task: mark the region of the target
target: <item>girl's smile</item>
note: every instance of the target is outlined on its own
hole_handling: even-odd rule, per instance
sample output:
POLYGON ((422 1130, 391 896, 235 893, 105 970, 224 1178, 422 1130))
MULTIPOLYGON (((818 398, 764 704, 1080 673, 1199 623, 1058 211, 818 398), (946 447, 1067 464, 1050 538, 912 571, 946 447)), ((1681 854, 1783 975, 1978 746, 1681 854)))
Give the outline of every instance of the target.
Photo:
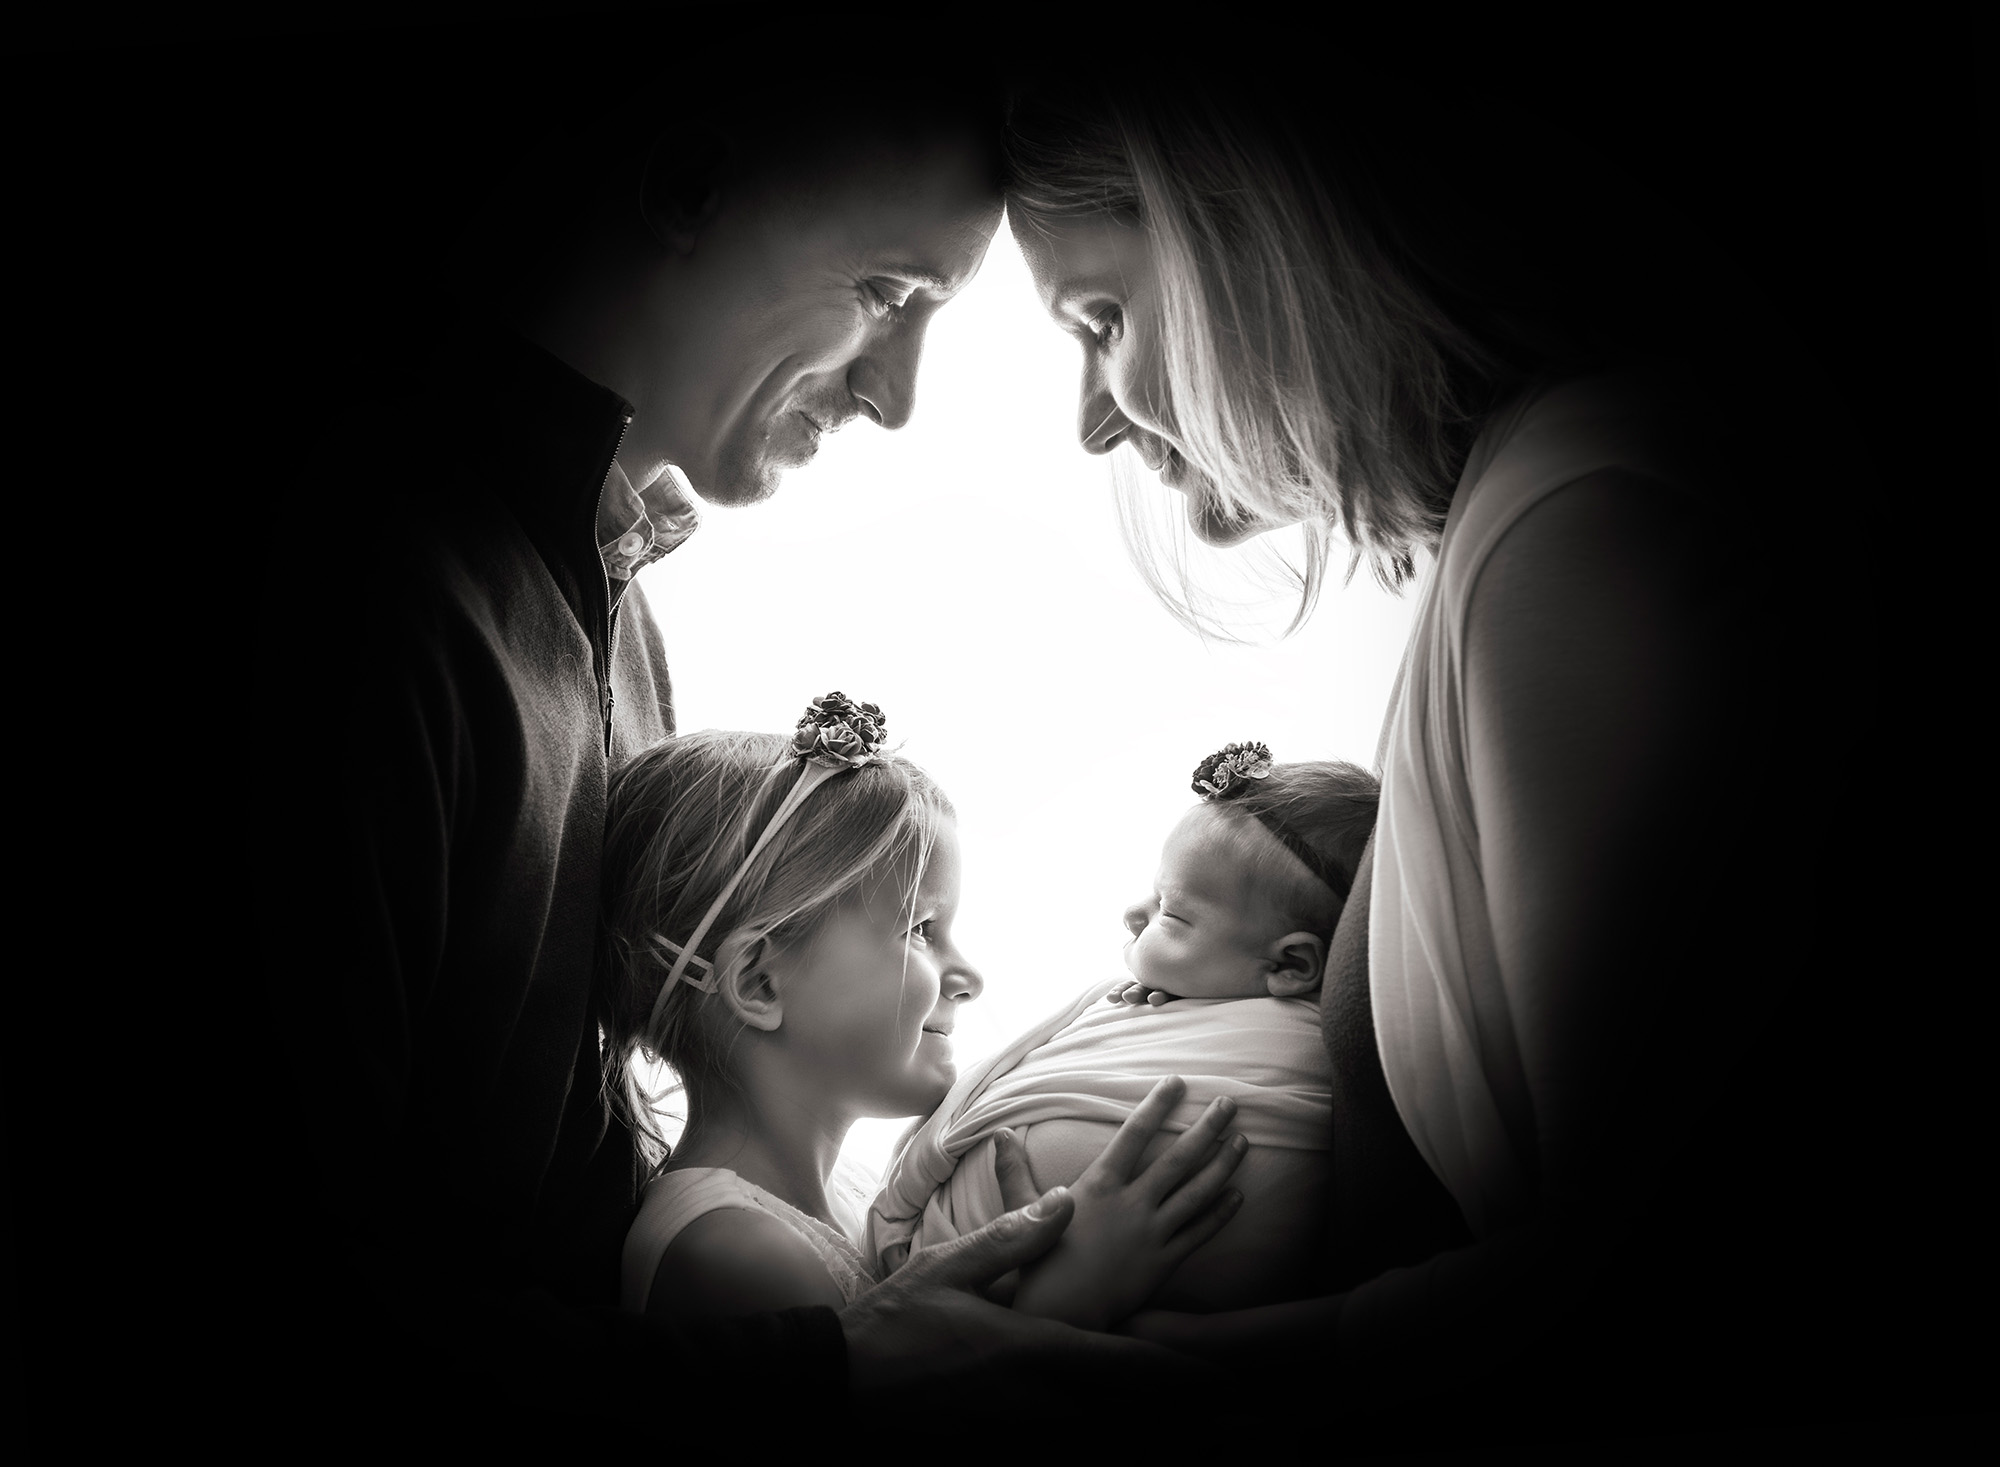
POLYGON ((955 946, 952 930, 960 895, 960 861, 954 822, 944 821, 914 893, 902 871, 885 872, 872 879, 801 948, 775 956, 769 970, 783 1005, 783 1020, 770 1038, 783 1049, 787 1065, 826 1106, 851 1116, 903 1117, 933 1109, 957 1078, 950 1045, 957 1004, 979 996, 984 980, 955 946))

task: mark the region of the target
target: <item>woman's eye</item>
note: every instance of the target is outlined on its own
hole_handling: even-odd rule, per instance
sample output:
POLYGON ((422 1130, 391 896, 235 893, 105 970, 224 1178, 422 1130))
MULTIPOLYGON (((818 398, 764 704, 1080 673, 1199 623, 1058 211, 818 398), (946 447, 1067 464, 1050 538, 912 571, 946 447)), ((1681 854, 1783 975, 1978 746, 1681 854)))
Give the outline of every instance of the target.
POLYGON ((1085 328, 1099 346, 1114 344, 1123 335, 1123 313, 1117 306, 1108 306, 1085 322, 1085 328))

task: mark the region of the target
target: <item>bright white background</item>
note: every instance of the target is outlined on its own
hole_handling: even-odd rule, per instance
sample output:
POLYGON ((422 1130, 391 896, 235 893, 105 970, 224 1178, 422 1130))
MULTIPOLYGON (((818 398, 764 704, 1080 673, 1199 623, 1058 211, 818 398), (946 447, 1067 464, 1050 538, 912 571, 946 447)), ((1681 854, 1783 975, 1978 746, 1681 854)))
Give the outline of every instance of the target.
MULTIPOLYGON (((1231 740, 1263 740, 1278 759, 1345 758, 1368 767, 1415 601, 1383 594, 1364 571, 1325 592, 1313 620, 1288 640, 1256 646, 1203 643, 1154 601, 1128 559, 1117 527, 1109 460, 1084 454, 1075 436, 1079 348, 1043 314, 1018 250, 1004 225, 977 279, 931 321, 910 426, 889 434, 862 419, 825 441, 815 462, 790 472, 773 500, 750 509, 706 508, 699 533, 637 579, 666 637, 681 732, 711 727, 789 731, 810 696, 836 689, 883 706, 892 744, 934 774, 958 808, 964 879, 959 945, 987 980, 984 996, 961 1012, 955 1043, 961 1068, 1064 1004, 1083 986, 1122 973, 1123 907, 1148 891, 1161 839, 1194 799, 1188 781, 1198 760, 1231 740)), ((846 1154, 879 1170, 904 1121, 858 1124, 846 1154)), ((1148 480, 1164 514, 1181 498, 1148 480)))

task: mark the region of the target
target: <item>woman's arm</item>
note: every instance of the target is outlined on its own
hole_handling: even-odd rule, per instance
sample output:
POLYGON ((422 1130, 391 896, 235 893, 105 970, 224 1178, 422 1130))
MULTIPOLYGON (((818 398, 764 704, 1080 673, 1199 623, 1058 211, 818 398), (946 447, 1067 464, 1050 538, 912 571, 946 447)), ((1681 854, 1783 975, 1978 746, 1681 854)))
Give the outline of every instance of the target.
POLYGON ((1397 1268, 1343 1293, 1252 1309, 1209 1314, 1141 1310, 1119 1325, 1119 1332, 1258 1377, 1308 1367, 1320 1373, 1327 1405, 1346 1412, 1374 1411, 1445 1389, 1514 1362, 1574 1300, 1594 1272, 1596 1261, 1620 1233, 1578 1229, 1566 1219, 1544 1219, 1412 1266, 1397 1268))
POLYGON ((1647 1143, 1630 1129, 1634 1104, 1691 1075, 1702 1042, 1729 1017, 1729 952, 1715 950, 1715 915, 1732 909, 1729 890, 1717 890, 1718 846, 1746 839, 1759 817, 1731 797, 1725 751, 1735 742, 1738 764, 1760 751, 1759 730, 1730 726, 1730 649, 1723 644, 1712 525, 1702 524, 1688 495, 1622 471, 1599 471, 1547 497, 1501 538, 1472 591, 1465 640, 1467 774, 1498 965, 1534 1134, 1522 1138, 1542 1201, 1606 1186, 1647 1143))
POLYGON ((720 1318, 818 1305, 840 1310, 846 1302, 809 1244, 782 1221, 750 1208, 721 1208, 694 1219, 676 1236, 661 1258, 648 1298, 647 1313, 678 1319, 720 1318))

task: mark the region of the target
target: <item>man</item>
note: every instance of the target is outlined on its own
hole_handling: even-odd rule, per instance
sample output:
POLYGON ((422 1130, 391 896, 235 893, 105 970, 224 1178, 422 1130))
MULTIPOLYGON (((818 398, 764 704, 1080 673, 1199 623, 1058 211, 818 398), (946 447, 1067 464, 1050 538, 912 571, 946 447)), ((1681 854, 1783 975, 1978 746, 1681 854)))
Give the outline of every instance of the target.
POLYGON ((591 991, 606 774, 673 728, 664 639, 629 579, 684 538, 694 517, 669 465, 711 504, 762 500, 831 433, 861 417, 893 430, 909 419, 926 323, 977 271, 1001 216, 987 112, 981 98, 917 88, 807 116, 794 104, 801 75, 769 75, 709 99, 699 122, 664 123, 650 103, 616 109, 543 149, 466 231, 451 273, 460 309, 416 351, 406 311, 355 370, 366 405, 329 418, 330 450, 286 499, 303 516, 267 602, 266 668, 277 671, 285 734, 270 784, 289 859, 277 864, 269 963, 302 1124, 299 1164, 317 1183, 275 1227, 304 1335, 282 1367, 309 1394, 370 1416, 409 1408, 510 1420, 538 1411, 647 1410, 663 1390, 725 1404, 782 1378, 789 1402, 822 1419, 846 1398, 1020 1366, 1052 1386, 1079 1368, 1158 1370, 1166 1352, 1011 1315, 970 1291, 1046 1251, 1069 1218, 1068 1200, 1011 1216, 851 1307, 731 1321, 698 1336, 613 1312, 619 1250, 640 1181, 631 1137, 605 1104, 591 991))

